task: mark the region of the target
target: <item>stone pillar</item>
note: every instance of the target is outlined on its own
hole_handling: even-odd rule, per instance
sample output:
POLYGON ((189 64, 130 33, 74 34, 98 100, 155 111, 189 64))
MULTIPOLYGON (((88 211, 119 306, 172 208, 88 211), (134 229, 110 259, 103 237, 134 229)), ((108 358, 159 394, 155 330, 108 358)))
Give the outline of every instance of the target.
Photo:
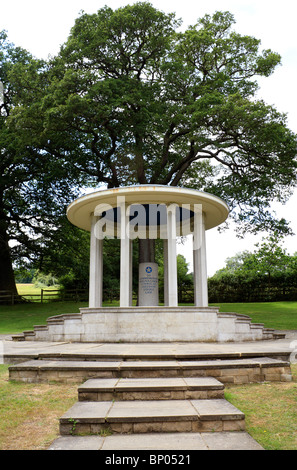
POLYGON ((134 240, 130 239, 130 245, 129 249, 130 251, 129 270, 129 306, 132 306, 133 300, 133 241, 134 240))
POLYGON ((208 307, 208 294, 207 273, 206 250, 205 226, 204 219, 204 214, 200 211, 195 213, 194 222, 193 247, 193 254, 194 276, 194 292, 195 306, 204 307, 208 307))
POLYGON ((89 283, 89 307, 91 308, 102 307, 103 278, 103 239, 99 239, 96 235, 96 223, 99 218, 92 215, 91 229, 90 236, 90 260, 89 283))
POLYGON ((165 239, 163 241, 163 260, 164 274, 163 272, 164 278, 164 306, 168 306, 169 305, 168 296, 168 241, 169 240, 165 239))
POLYGON ((168 254, 168 277, 167 275, 168 283, 168 306, 173 307, 178 306, 178 300, 177 277, 177 262, 176 239, 176 212, 177 204, 172 204, 167 207, 167 232, 168 254))
POLYGON ((130 292, 132 285, 130 281, 131 275, 131 265, 132 259, 130 255, 131 249, 131 241, 129 237, 129 229, 128 231, 129 223, 129 215, 127 215, 126 206, 124 198, 119 197, 118 200, 121 215, 120 238, 121 242, 120 255, 121 259, 120 260, 120 307, 126 307, 130 306, 131 298, 130 292))

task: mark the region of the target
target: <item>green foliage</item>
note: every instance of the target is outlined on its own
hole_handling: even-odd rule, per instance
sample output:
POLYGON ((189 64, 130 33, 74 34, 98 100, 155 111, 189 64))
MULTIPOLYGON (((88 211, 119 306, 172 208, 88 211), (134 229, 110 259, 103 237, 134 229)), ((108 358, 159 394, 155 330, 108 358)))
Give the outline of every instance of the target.
POLYGON ((227 259, 225 267, 216 272, 214 276, 209 279, 209 288, 210 300, 215 302, 219 301, 230 302, 292 300, 297 300, 297 255, 290 256, 282 247, 277 236, 271 236, 264 239, 262 243, 256 245, 257 249, 253 253, 246 251, 227 259))
MULTIPOLYGON (((64 278, 64 284, 77 283, 79 279, 87 283, 88 274, 83 261, 87 247, 84 235, 68 227, 65 215, 67 205, 78 196, 80 187, 114 187, 135 184, 183 185, 210 192, 223 198, 231 207, 231 215, 243 231, 276 231, 287 234, 290 230, 285 219, 278 220, 270 210, 271 200, 286 201, 296 184, 296 136, 288 129, 285 115, 256 98, 258 76, 270 76, 280 63, 280 56, 275 51, 260 49, 260 40, 234 31, 235 20, 230 12, 220 12, 205 16, 183 31, 175 14, 165 14, 146 2, 137 2, 114 10, 106 6, 94 14, 82 13, 77 19, 58 55, 46 61, 35 59, 28 52, 9 43, 5 32, 0 32, 0 79, 4 87, 4 102, 0 104, 0 151, 1 155, 0 216, 1 265, 5 267, 0 282, 0 289, 13 285, 12 260, 16 267, 33 268, 64 278), (14 241, 14 249, 9 248, 8 241, 14 241)), ((109 276, 107 272, 106 284, 110 285, 109 276)))
POLYGON ((57 160, 40 146, 40 135, 38 139, 38 147, 36 135, 32 130, 30 140, 12 117, 13 112, 17 109, 19 113, 24 109, 23 102, 31 102, 30 113, 31 124, 36 129, 39 117, 34 104, 41 96, 45 66, 44 62, 35 60, 28 52, 8 42, 6 33, 2 31, 0 35, 0 80, 3 84, 4 94, 4 100, 0 104, 0 165, 1 169, 0 192, 0 289, 16 290, 12 266, 13 262, 16 269, 26 269, 41 268, 44 249, 51 243, 54 231, 58 232, 61 227, 61 213, 64 217, 67 206, 77 194, 71 180, 71 171, 63 166, 63 162, 57 160))
POLYGON ((20 268, 20 269, 15 271, 15 277, 16 283, 24 283, 29 284, 27 283, 32 283, 33 278, 35 274, 36 269, 30 269, 20 268))
POLYGON ((190 303, 194 302, 193 279, 193 274, 188 272, 188 267, 189 263, 187 263, 185 257, 179 253, 177 256, 177 274, 178 294, 178 298, 180 303, 190 303))
MULTIPOLYGON (((189 272, 189 265, 183 255, 179 254, 177 256, 177 275, 178 295, 178 299, 179 303, 193 303, 194 301, 193 278, 193 274, 189 272)), ((158 263, 159 289, 159 300, 161 303, 164 302, 164 266, 162 248, 160 243, 159 243, 156 260, 158 263)))
POLYGON ((175 14, 165 14, 146 2, 138 2, 115 10, 105 6, 93 14, 82 13, 77 19, 58 55, 37 71, 30 63, 27 72, 22 65, 14 67, 11 80, 26 83, 19 98, 21 104, 14 112, 13 121, 20 126, 28 139, 37 140, 45 151, 84 176, 89 185, 105 184, 110 187, 141 183, 183 185, 214 193, 227 201, 239 228, 250 231, 267 230, 290 231, 285 220, 276 220, 269 207, 272 200, 286 200, 296 183, 296 137, 286 126, 286 116, 256 98, 257 77, 270 75, 280 63, 280 55, 270 50, 260 50, 260 39, 237 33, 234 29, 235 20, 231 13, 218 11, 213 15, 207 15, 182 32, 175 14), (38 83, 39 90, 33 103, 25 98, 27 81, 38 83))
POLYGON ((50 243, 45 243, 43 247, 42 258, 40 261, 40 269, 45 273, 54 275, 58 280, 59 285, 67 289, 87 289, 89 281, 89 251, 90 241, 89 243, 90 234, 70 224, 64 215, 60 220, 60 225, 59 229, 53 231, 50 243))
POLYGON ((51 274, 46 274, 41 272, 37 270, 35 273, 33 278, 32 281, 35 287, 45 287, 54 286, 58 284, 58 280, 51 274))

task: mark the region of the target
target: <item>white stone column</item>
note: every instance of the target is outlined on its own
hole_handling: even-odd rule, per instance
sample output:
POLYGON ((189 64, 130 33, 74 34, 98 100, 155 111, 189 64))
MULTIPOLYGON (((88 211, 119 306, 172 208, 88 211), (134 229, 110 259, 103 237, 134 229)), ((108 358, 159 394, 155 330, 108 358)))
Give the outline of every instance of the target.
POLYGON ((129 250, 130 250, 129 269, 129 306, 132 306, 133 300, 133 241, 134 240, 130 239, 130 245, 129 250))
POLYGON ((176 239, 176 204, 172 204, 167 207, 167 232, 168 254, 168 305, 173 307, 178 306, 178 300, 177 277, 177 262, 176 239))
POLYGON ((96 235, 96 223, 99 218, 92 215, 91 229, 90 236, 90 260, 89 283, 89 307, 91 308, 102 307, 103 278, 103 239, 99 239, 96 235))
POLYGON ((120 307, 126 307, 130 306, 131 297, 130 292, 132 285, 130 281, 131 273, 131 265, 132 260, 130 255, 131 247, 131 241, 129 237, 129 232, 128 227, 129 221, 129 217, 126 209, 125 198, 118 197, 118 201, 120 209, 121 217, 120 237, 121 241, 120 254, 121 257, 120 262, 120 307))
POLYGON ((168 243, 167 239, 164 239, 163 242, 163 260, 164 274, 163 272, 164 278, 164 306, 168 306, 169 305, 168 296, 168 243))
POLYGON ((208 295, 207 272, 206 247, 205 227, 204 216, 201 209, 201 211, 195 212, 194 223, 193 246, 193 254, 194 276, 194 292, 195 306, 204 307, 208 307, 208 295))

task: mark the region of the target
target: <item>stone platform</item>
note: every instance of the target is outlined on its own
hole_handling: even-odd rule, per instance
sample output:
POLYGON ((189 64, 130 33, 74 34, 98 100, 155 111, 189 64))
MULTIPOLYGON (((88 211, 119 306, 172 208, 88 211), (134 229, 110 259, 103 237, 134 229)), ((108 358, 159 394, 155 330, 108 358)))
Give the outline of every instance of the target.
POLYGON ((126 308, 120 307, 105 307, 100 308, 80 308, 80 313, 59 315, 48 318, 46 325, 36 325, 32 331, 27 331, 13 337, 15 340, 59 342, 64 341, 80 342, 84 343, 91 342, 117 343, 115 342, 136 343, 154 342, 159 343, 176 341, 189 342, 225 342, 258 341, 275 339, 279 337, 273 329, 267 328, 262 324, 252 322, 248 316, 234 313, 220 313, 219 308, 211 307, 130 307, 126 308))

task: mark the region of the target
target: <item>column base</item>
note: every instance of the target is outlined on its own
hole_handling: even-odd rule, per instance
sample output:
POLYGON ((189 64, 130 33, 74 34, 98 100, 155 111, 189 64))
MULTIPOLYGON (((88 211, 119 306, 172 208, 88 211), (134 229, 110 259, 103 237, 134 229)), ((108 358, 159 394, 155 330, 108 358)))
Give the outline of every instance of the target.
POLYGON ((91 341, 114 342, 120 341, 127 342, 155 342, 188 341, 216 341, 217 337, 217 318, 218 308, 178 307, 135 307, 123 308, 119 308, 81 309, 82 321, 82 341, 93 342, 91 341))

